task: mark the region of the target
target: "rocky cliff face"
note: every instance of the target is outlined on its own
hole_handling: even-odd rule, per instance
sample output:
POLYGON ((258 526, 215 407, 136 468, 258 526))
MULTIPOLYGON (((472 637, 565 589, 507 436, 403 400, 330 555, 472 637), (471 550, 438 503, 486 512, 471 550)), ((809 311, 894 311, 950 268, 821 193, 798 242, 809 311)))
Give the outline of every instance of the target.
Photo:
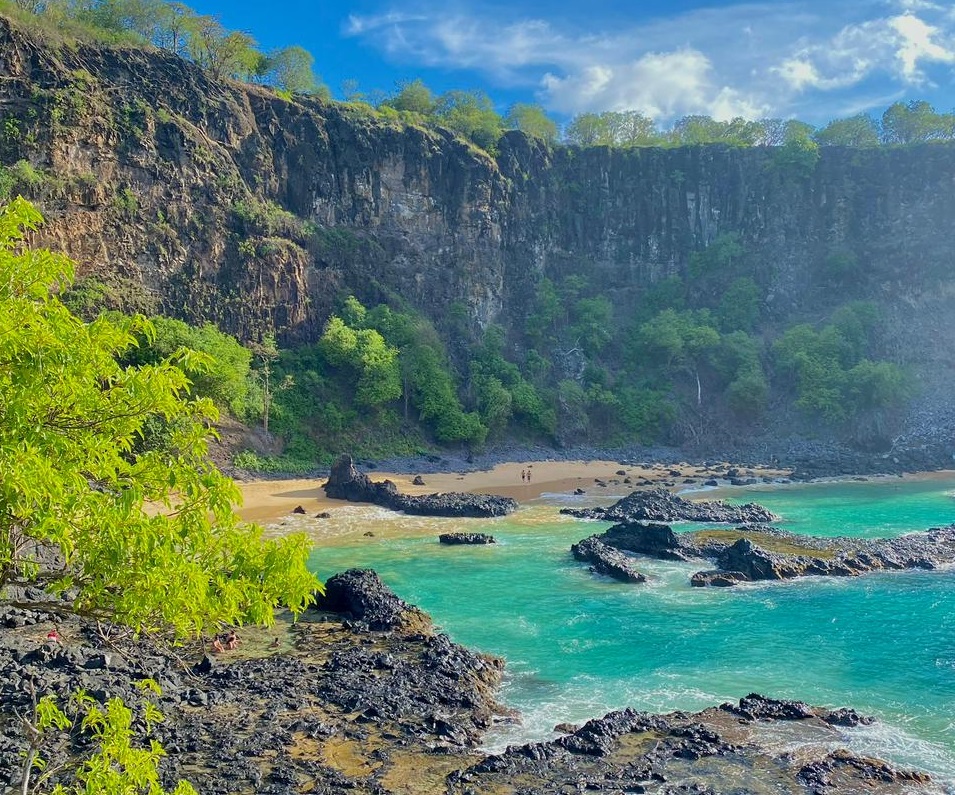
POLYGON ((30 190, 50 219, 39 240, 73 255, 83 274, 101 274, 129 306, 157 309, 192 320, 209 318, 242 337, 273 327, 288 341, 315 339, 338 296, 351 291, 370 304, 397 293, 441 324, 459 307, 475 325, 497 322, 519 329, 538 275, 587 274, 613 297, 622 318, 646 286, 670 274, 686 274, 691 256, 725 232, 738 232, 750 268, 766 290, 770 318, 822 319, 833 305, 853 297, 877 300, 889 321, 889 346, 899 360, 914 362, 933 378, 952 371, 951 354, 932 341, 950 339, 955 331, 955 285, 950 266, 955 243, 955 146, 862 150, 826 149, 810 168, 794 168, 772 150, 703 147, 669 150, 549 149, 516 132, 504 136, 496 160, 444 132, 386 123, 357 108, 308 100, 284 101, 263 88, 211 81, 201 70, 165 52, 40 44, 0 19, 0 165, 25 160, 42 171, 30 190), (850 282, 837 292, 822 277, 835 258, 859 263, 850 282))

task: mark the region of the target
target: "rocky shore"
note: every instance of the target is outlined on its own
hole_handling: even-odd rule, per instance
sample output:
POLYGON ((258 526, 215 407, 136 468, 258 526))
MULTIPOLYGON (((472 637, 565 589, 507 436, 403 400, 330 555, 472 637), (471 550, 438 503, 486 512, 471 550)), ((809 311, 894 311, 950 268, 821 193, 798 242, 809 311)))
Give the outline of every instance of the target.
MULTIPOLYGON (((197 647, 171 649, 75 618, 58 620, 59 641, 44 641, 54 617, 42 610, 8 609, 0 615, 0 791, 18 785, 25 739, 18 714, 29 714, 34 697, 50 693, 64 701, 81 687, 99 702, 116 695, 135 708, 143 696, 136 683, 149 676, 163 687, 159 705, 167 718, 154 732, 169 754, 160 762, 165 785, 186 778, 202 793, 362 793, 384 795, 575 792, 718 793, 888 793, 937 791, 926 775, 845 751, 843 730, 871 720, 846 709, 832 711, 755 695, 697 713, 652 714, 624 709, 578 727, 561 726, 558 739, 510 747, 503 754, 481 755, 478 743, 495 720, 516 720, 494 700, 504 663, 458 646, 433 629, 426 614, 400 600, 370 571, 352 570, 329 579, 324 600, 300 621, 277 630, 240 630, 241 643, 235 651, 208 657, 197 647)), ((79 735, 70 735, 42 750, 52 767, 89 747, 79 735)))
MULTIPOLYGON (((575 558, 592 562, 591 571, 627 580, 621 573, 635 568, 636 562, 630 555, 640 555, 665 560, 687 561, 705 559, 714 562, 715 568, 695 573, 690 580, 693 586, 730 586, 746 581, 781 580, 807 576, 854 576, 875 571, 913 569, 934 569, 955 563, 955 525, 913 533, 890 539, 830 538, 805 536, 758 524, 675 533, 669 525, 642 521, 624 521, 573 546, 571 551, 575 558)), ((740 506, 748 513, 757 513, 760 506, 740 506)))
POLYGON ((495 495, 463 493, 459 492, 439 493, 416 496, 399 493, 394 483, 389 480, 374 482, 365 474, 357 469, 351 456, 343 455, 333 465, 324 487, 326 495, 331 498, 359 502, 366 502, 409 514, 423 516, 487 518, 508 515, 519 507, 514 499, 495 495))
POLYGON ((796 701, 775 701, 753 693, 735 704, 726 704, 697 713, 676 712, 659 716, 628 709, 606 715, 551 741, 510 748, 502 754, 487 757, 463 771, 449 776, 449 793, 517 792, 527 795, 561 792, 646 793, 673 795, 740 793, 751 795, 928 791, 929 777, 914 771, 900 770, 879 760, 857 756, 839 747, 839 728, 870 721, 851 710, 824 711, 796 701))

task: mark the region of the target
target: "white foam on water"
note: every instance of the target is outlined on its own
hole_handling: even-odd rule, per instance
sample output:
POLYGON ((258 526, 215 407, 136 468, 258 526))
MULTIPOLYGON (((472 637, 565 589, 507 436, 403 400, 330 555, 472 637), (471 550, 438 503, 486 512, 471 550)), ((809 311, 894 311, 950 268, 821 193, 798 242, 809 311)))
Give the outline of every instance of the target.
POLYGON ((955 747, 955 732, 950 725, 946 732, 952 742, 946 744, 934 742, 917 737, 907 731, 903 726, 877 720, 873 725, 856 727, 841 730, 850 750, 865 755, 883 758, 900 766, 914 768, 928 772, 945 793, 955 793, 955 759, 952 752, 955 747))

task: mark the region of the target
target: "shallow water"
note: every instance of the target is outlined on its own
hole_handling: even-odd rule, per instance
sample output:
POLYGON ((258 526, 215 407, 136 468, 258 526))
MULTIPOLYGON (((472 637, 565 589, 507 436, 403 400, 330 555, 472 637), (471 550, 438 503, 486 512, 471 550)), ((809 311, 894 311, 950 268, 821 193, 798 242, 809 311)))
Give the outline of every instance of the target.
MULTIPOLYGON (((874 574, 852 579, 822 578, 721 589, 691 589, 688 577, 701 566, 646 560, 640 564, 650 581, 644 586, 628 586, 593 576, 569 555, 570 544, 609 525, 577 521, 557 514, 560 505, 594 503, 593 496, 549 495, 500 520, 424 520, 357 506, 342 508, 329 522, 375 530, 408 530, 405 538, 363 538, 319 550, 313 562, 323 578, 348 567, 373 567, 400 596, 422 607, 459 643, 506 657, 508 672, 502 700, 522 713, 521 724, 499 728, 487 741, 492 750, 514 742, 548 738, 555 722, 584 720, 624 706, 655 711, 702 708, 754 692, 829 706, 849 705, 881 719, 876 726, 850 732, 853 747, 927 770, 951 783, 955 776, 955 570, 874 574), (463 529, 491 532, 500 543, 486 547, 443 547, 436 542, 437 533, 463 529)), ((780 527, 818 535, 888 536, 955 522, 955 473, 942 478, 764 487, 721 491, 719 495, 735 502, 758 501, 783 517, 780 527)), ((620 496, 603 493, 601 503, 620 496)))

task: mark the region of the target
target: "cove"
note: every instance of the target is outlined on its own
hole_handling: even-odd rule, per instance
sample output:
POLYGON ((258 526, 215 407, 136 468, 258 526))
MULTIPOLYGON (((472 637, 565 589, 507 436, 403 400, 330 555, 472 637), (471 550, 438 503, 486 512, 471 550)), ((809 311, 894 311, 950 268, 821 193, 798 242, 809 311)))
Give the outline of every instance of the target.
MULTIPOLYGON (((372 533, 384 526, 409 532, 396 538, 367 538, 318 549, 313 564, 323 578, 349 567, 372 567, 401 597, 425 609, 455 641, 506 658, 508 673, 501 700, 521 713, 520 724, 499 726, 487 739, 488 750, 549 736, 556 722, 581 721, 624 706, 650 711, 695 710, 755 692, 827 706, 850 706, 880 718, 876 725, 850 731, 854 747, 931 773, 955 784, 955 571, 878 573, 857 578, 813 578, 724 589, 691 589, 688 578, 700 565, 641 560, 640 567, 650 580, 644 585, 624 585, 594 576, 569 556, 569 544, 609 526, 558 515, 560 506, 594 504, 595 498, 552 493, 525 505, 515 515, 495 520, 425 520, 364 508, 344 508, 331 521, 355 522, 372 533), (445 547, 437 543, 437 533, 462 529, 493 534, 499 543, 485 547, 445 547)), ((701 493, 699 497, 759 502, 783 517, 781 528, 818 535, 889 536, 955 522, 955 472, 933 478, 760 487, 701 493)), ((624 494, 599 494, 603 505, 624 494)))

